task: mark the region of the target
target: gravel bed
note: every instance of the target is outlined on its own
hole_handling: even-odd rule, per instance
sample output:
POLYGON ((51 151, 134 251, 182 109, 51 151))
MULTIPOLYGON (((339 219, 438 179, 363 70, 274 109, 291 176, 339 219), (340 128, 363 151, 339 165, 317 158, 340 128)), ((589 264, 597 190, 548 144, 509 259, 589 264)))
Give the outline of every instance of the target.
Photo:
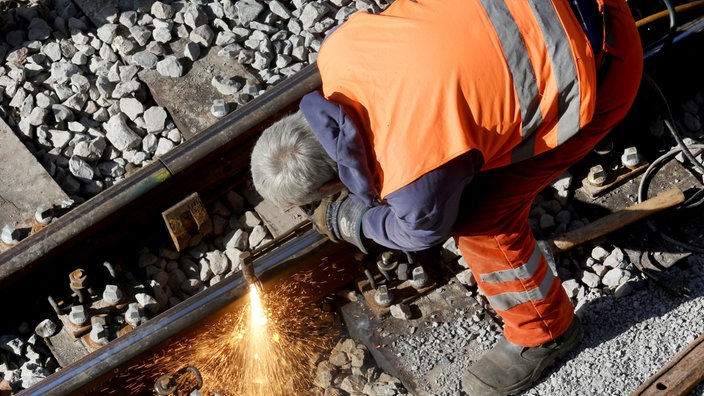
MULTIPOLYGON (((203 48, 218 45, 222 56, 233 56, 248 67, 259 80, 245 82, 214 75, 212 85, 224 95, 237 94, 242 104, 314 60, 325 32, 359 10, 377 11, 387 6, 384 1, 356 0, 269 2, 255 0, 200 2, 155 2, 148 7, 130 8, 125 0, 108 23, 96 29, 69 0, 37 1, 32 7, 12 9, 1 14, 5 33, 0 41, 0 91, 2 116, 64 190, 79 204, 177 146, 183 139, 164 108, 155 104, 136 74, 145 67, 177 79, 183 71, 180 59, 197 59, 203 48), (179 38, 189 41, 183 54, 165 55, 163 45, 179 38)), ((692 290, 689 298, 674 298, 640 276, 622 248, 603 243, 585 251, 584 257, 571 257, 556 269, 583 322, 586 336, 581 346, 525 395, 558 395, 628 394, 704 331, 704 283, 704 256, 692 255, 685 265, 668 270, 667 275, 692 290)), ((240 205, 241 196, 234 192, 210 210, 217 235, 180 255, 168 248, 146 249, 135 260, 134 277, 143 285, 135 295, 138 323, 237 272, 238 255, 267 241, 269 237, 252 212, 240 205)), ((315 368, 313 395, 408 395, 400 381, 378 370, 364 346, 344 337, 315 368)), ((0 335, 0 392, 25 389, 59 368, 40 339, 59 331, 58 321, 52 318, 35 323, 24 322, 0 335)), ((566 173, 537 201, 531 214, 531 223, 549 235, 580 227, 590 220, 581 218, 569 204, 572 176, 566 173)), ((701 92, 682 105, 681 128, 689 139, 702 142, 701 116, 704 97, 701 92)), ((417 358, 419 370, 432 370, 432 362, 462 347, 449 342, 447 349, 408 348, 417 358)), ((475 328, 478 322, 469 316, 461 326, 480 341, 482 351, 491 348, 500 333, 497 328, 475 328)), ((447 395, 459 394, 460 371, 443 378, 447 395)), ((438 322, 437 329, 447 339, 459 333, 450 324, 438 322)), ((693 391, 693 395, 704 395, 704 385, 693 391)), ((661 125, 650 128, 653 134, 662 133, 661 125)), ((480 295, 468 281, 468 292, 480 295)), ((115 314, 128 321, 125 311, 115 314)), ((459 361, 464 368, 473 362, 459 361)), ((95 334, 99 340, 107 333, 95 334)))
MULTIPOLYGON (((378 12, 387 3, 364 0, 337 0, 326 2, 298 0, 290 2, 250 0, 136 2, 116 1, 117 9, 105 8, 100 13, 107 22, 96 28, 71 0, 38 0, 3 12, 0 45, 0 114, 61 187, 76 203, 80 203, 123 179, 131 172, 151 162, 180 144, 183 139, 165 108, 156 104, 137 74, 142 70, 153 69, 163 76, 177 78, 184 76, 186 63, 197 59, 208 49, 218 49, 218 56, 234 58, 251 72, 252 80, 214 74, 211 83, 222 96, 234 96, 241 105, 315 60, 326 31, 359 10, 378 12), (183 42, 183 53, 169 53, 167 46, 177 41, 183 42)), ((222 103, 214 105, 213 112, 221 116, 234 107, 224 108, 222 103)))
MULTIPOLYGON (((704 279, 704 255, 690 256, 686 266, 671 268, 667 274, 671 282, 680 282, 693 292, 690 298, 677 298, 650 282, 640 279, 631 281, 632 294, 621 297, 599 295, 593 292, 586 296, 577 312, 584 326, 584 340, 575 352, 570 354, 569 359, 550 372, 543 380, 524 394, 531 395, 594 395, 598 394, 629 395, 704 331, 704 279)), ((699 385, 690 395, 704 395, 704 386, 699 385)))

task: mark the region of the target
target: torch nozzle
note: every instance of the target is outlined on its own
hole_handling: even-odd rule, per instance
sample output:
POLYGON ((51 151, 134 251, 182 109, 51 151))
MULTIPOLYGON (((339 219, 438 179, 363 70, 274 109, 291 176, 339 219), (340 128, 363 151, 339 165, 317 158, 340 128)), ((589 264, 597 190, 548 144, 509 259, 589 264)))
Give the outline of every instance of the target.
POLYGON ((262 291, 262 283, 256 275, 254 269, 253 261, 252 256, 250 252, 243 252, 240 258, 241 268, 243 276, 250 285, 254 285, 261 294, 262 291))

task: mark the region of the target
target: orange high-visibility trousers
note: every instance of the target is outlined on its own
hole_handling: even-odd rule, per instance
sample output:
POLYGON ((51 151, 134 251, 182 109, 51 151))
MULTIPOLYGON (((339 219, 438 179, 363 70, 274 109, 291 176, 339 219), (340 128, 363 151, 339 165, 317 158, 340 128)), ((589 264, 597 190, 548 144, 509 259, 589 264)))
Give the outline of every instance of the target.
POLYGON ((505 337, 515 344, 529 347, 540 345, 557 337, 566 331, 573 318, 574 309, 559 280, 550 270, 544 257, 537 246, 527 220, 531 205, 536 195, 558 176, 582 158, 625 117, 634 100, 641 80, 643 64, 642 44, 628 7, 624 0, 605 0, 613 28, 614 47, 610 48, 611 58, 607 72, 599 82, 595 113, 592 121, 571 139, 554 149, 519 163, 479 173, 464 195, 460 218, 453 232, 458 247, 471 269, 480 287, 492 306, 503 319, 505 337))

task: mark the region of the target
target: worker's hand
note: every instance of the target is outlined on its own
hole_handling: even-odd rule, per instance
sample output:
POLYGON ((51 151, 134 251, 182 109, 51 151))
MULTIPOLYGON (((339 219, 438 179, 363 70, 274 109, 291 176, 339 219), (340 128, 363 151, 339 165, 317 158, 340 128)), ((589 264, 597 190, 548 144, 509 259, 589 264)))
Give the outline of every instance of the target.
POLYGON ((342 192, 334 196, 324 198, 313 212, 310 219, 315 229, 322 234, 325 235, 334 242, 338 242, 342 240, 353 244, 366 254, 367 252, 362 242, 362 235, 361 226, 363 215, 370 208, 349 198, 347 190, 343 190, 342 192))
POLYGON ((339 242, 339 238, 333 232, 334 227, 333 224, 335 219, 328 219, 328 211, 332 215, 333 210, 331 209, 331 205, 339 206, 339 203, 348 196, 347 190, 343 190, 342 192, 333 196, 325 196, 313 211, 310 219, 316 231, 326 236, 334 242, 339 242))

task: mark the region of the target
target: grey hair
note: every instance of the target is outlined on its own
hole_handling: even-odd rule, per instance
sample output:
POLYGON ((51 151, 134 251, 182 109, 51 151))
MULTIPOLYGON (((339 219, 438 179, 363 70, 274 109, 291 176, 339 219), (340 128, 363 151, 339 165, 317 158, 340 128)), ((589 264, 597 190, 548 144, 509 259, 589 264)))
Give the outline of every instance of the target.
POLYGON ((337 177, 337 164, 326 152, 300 111, 285 117, 273 124, 262 133, 254 147, 251 156, 251 172, 255 188, 262 197, 281 207, 287 207, 307 204, 321 199, 322 195, 319 191, 320 186, 337 177))

